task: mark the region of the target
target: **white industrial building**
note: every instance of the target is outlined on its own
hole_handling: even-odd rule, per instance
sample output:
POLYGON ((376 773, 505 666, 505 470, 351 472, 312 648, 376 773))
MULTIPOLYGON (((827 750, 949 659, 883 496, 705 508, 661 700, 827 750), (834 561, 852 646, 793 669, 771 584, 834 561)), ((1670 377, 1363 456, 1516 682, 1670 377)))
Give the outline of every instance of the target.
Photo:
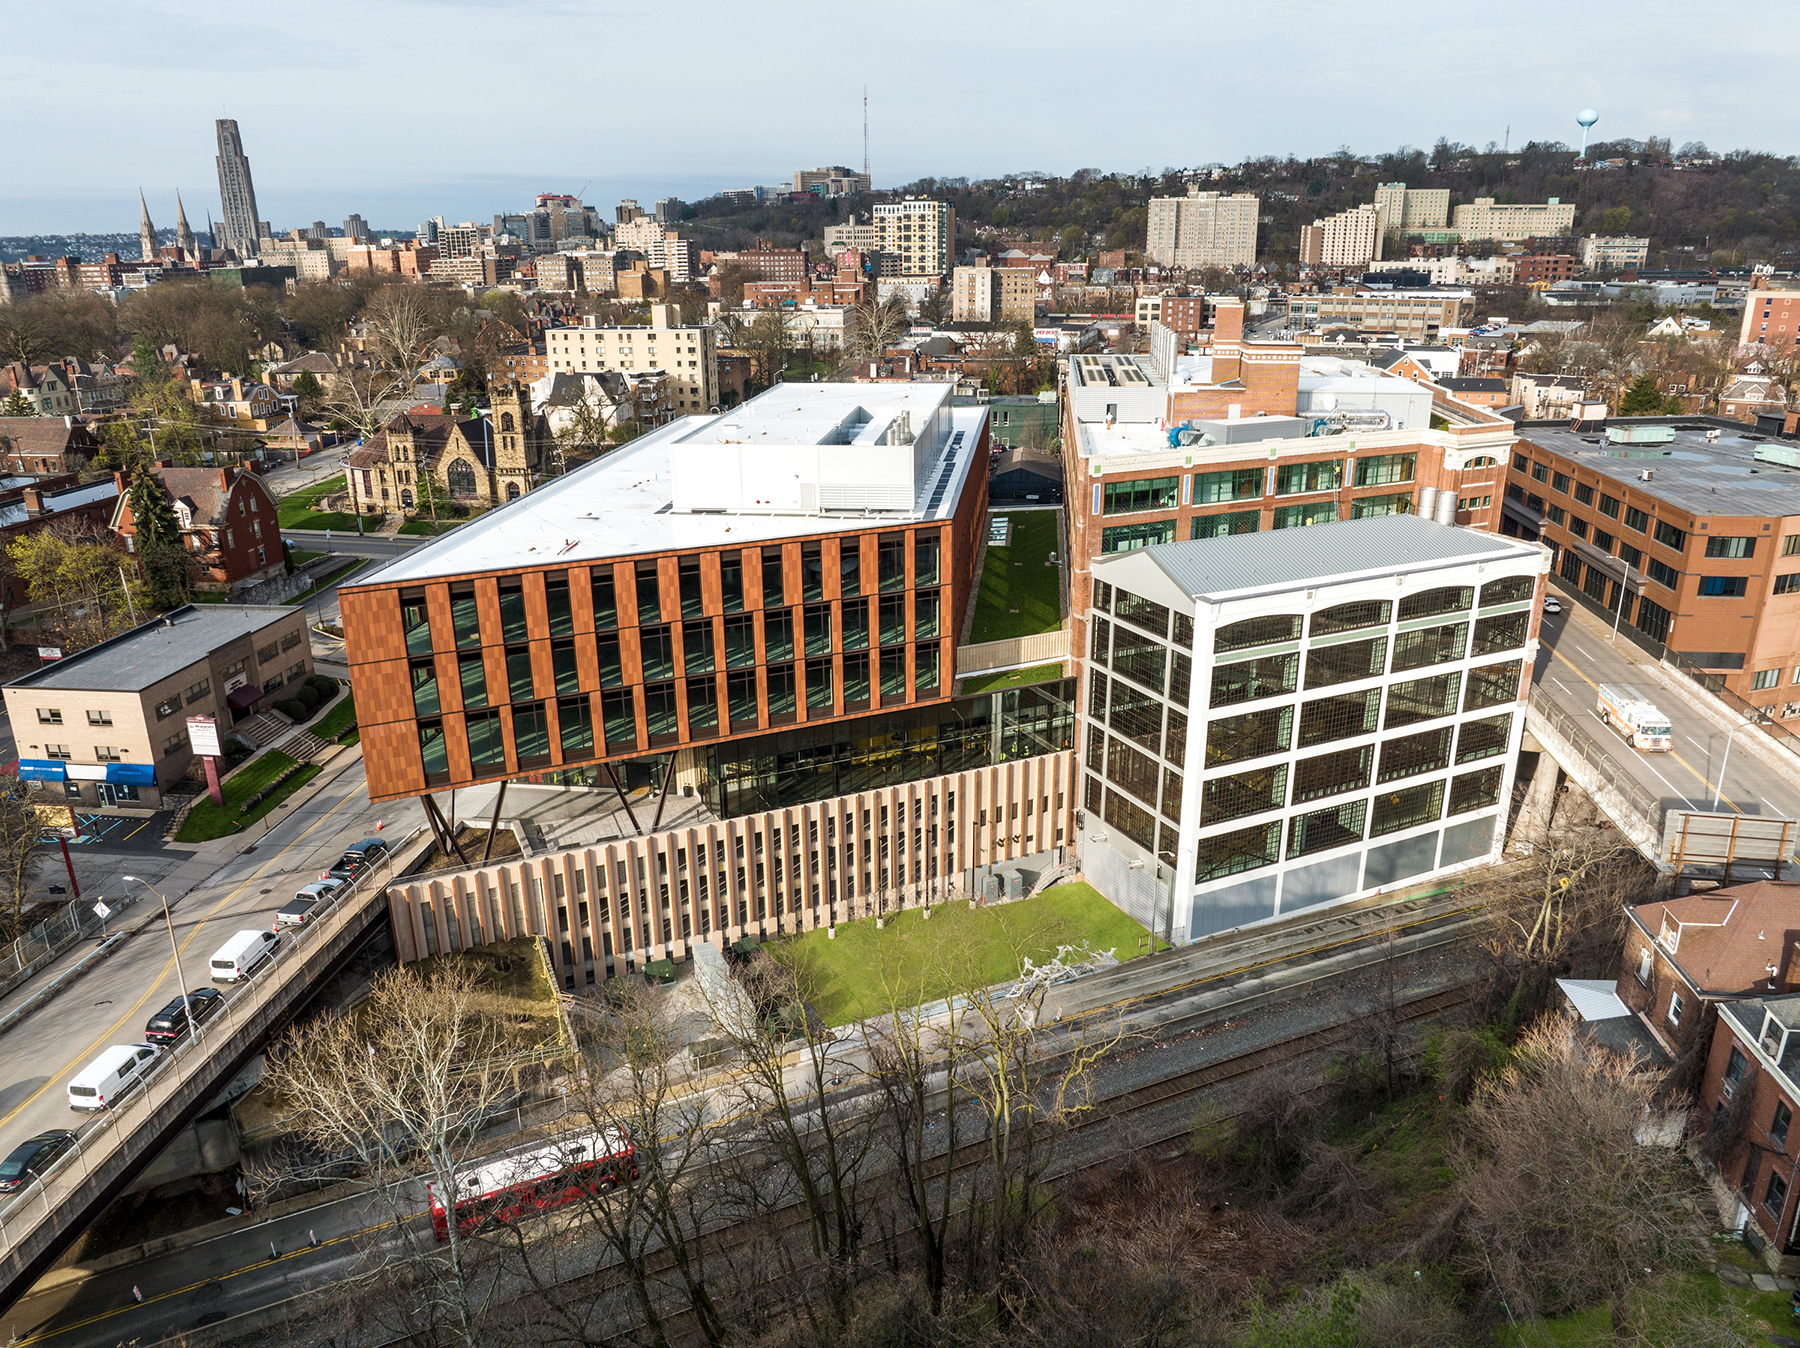
POLYGON ((1502 845, 1536 642, 1536 612, 1549 554, 1538 546, 1409 514, 1145 547, 1095 560, 1083 705, 1081 863, 1092 883, 1140 921, 1178 942, 1496 861, 1502 845))

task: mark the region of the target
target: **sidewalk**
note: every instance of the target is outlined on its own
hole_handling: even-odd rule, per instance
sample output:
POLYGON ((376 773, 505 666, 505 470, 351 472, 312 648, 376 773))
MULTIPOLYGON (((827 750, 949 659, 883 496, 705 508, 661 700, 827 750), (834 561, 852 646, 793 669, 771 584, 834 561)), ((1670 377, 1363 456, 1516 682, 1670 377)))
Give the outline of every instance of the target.
MULTIPOLYGON (((108 937, 134 938, 162 919, 162 904, 143 885, 129 886, 122 878, 128 866, 164 896, 172 912, 185 896, 208 883, 228 861, 261 845, 269 830, 248 828, 239 833, 206 843, 166 845, 161 853, 145 853, 128 861, 114 853, 95 857, 96 864, 105 864, 112 883, 108 902, 118 914, 106 924, 108 937), (170 857, 179 857, 172 866, 166 863, 170 857)), ((78 942, 66 954, 0 999, 0 1024, 96 952, 97 935, 78 942)), ((275 821, 285 818, 361 760, 361 745, 336 750, 322 771, 270 812, 275 821)), ((7 1029, 51 1003, 47 1000, 16 1018, 7 1029)), ((83 887, 83 902, 102 897, 83 887)), ((80 978, 56 989, 59 994, 80 978)))

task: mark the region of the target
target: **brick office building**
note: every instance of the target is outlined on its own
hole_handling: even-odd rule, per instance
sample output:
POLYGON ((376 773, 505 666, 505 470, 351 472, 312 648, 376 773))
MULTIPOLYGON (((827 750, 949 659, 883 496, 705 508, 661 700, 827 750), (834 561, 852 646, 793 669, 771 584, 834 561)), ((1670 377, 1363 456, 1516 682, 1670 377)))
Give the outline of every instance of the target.
POLYGON ((1511 422, 1419 383, 1382 374, 1364 363, 1328 356, 1306 356, 1298 344, 1244 342, 1241 305, 1220 301, 1208 355, 1181 355, 1174 335, 1157 326, 1148 356, 1071 356, 1062 435, 1068 480, 1073 649, 1082 649, 1085 596, 1094 559, 1133 547, 1395 513, 1414 513, 1497 532, 1505 462, 1517 435, 1511 422))
POLYGON ((1626 590, 1623 623, 1704 669, 1724 687, 1782 720, 1800 719, 1800 468, 1792 467, 1790 449, 1751 438, 1750 429, 1722 419, 1658 418, 1577 431, 1566 425, 1525 425, 1506 476, 1503 532, 1545 541, 1556 553, 1556 574, 1569 588, 1612 614, 1618 609, 1621 582, 1626 590))
POLYGON ((1573 279, 1581 268, 1575 256, 1564 254, 1540 254, 1524 255, 1514 259, 1514 281, 1516 285, 1541 288, 1559 281, 1573 279))
POLYGON ((692 941, 817 926, 917 895, 956 872, 1066 844, 1071 810, 1068 699, 1035 690, 953 699, 953 641, 973 596, 975 562, 986 515, 987 409, 949 406, 950 385, 782 385, 721 416, 684 418, 398 559, 339 593, 374 800, 520 777, 612 789, 622 780, 698 792, 717 818, 700 828, 659 834, 661 807, 639 839, 565 855, 524 877, 539 906, 502 902, 521 877, 490 868, 450 887, 411 886, 394 900, 404 956, 476 941, 479 933, 564 932, 558 971, 570 986, 654 954, 684 958, 692 941), (564 901, 560 929, 547 926, 544 893, 564 901))

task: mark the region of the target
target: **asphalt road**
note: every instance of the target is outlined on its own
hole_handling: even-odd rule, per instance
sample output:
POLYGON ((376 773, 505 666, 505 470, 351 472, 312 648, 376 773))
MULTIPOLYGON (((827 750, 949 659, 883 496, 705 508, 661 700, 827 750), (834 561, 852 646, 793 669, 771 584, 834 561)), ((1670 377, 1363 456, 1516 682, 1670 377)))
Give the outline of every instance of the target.
POLYGON ((1751 728, 1738 732, 1726 763, 1727 738, 1731 735, 1729 712, 1701 709, 1702 698, 1687 691, 1694 686, 1681 676, 1670 673, 1622 633, 1614 644, 1609 626, 1560 589, 1564 613, 1544 618, 1536 670, 1537 687, 1577 717, 1594 738, 1615 745, 1614 760, 1666 808, 1711 811, 1715 790, 1719 791, 1718 809, 1752 815, 1800 818, 1800 758, 1778 768, 1744 747, 1749 737, 1762 733, 1751 728), (1675 746, 1670 752, 1639 753, 1600 721, 1596 712, 1598 685, 1610 682, 1629 682, 1669 717, 1675 746))
MULTIPOLYGON (((52 1128, 74 1128, 84 1116, 69 1110, 65 1090, 68 1080, 108 1044, 140 1042, 145 1021, 178 992, 166 927, 158 921, 130 940, 50 1006, 25 1020, 0 1040, 0 1155, 31 1135, 52 1128)), ((372 807, 366 798, 362 765, 357 761, 302 804, 278 809, 265 837, 252 848, 227 860, 208 880, 172 903, 174 931, 187 987, 210 986, 206 960, 235 930, 272 925, 274 911, 292 892, 338 858, 346 845, 370 834, 378 815, 397 836, 423 820, 417 805, 372 807)), ((158 875, 129 857, 118 855, 118 873, 158 875)), ((130 911, 134 922, 156 897, 145 894, 130 911)), ((169 851, 163 858, 180 863, 188 853, 169 851)), ((110 883, 123 889, 122 877, 110 883)))
POLYGON ((396 556, 431 540, 421 535, 387 535, 375 534, 359 535, 338 530, 324 531, 283 529, 282 536, 296 544, 300 550, 358 556, 388 558, 396 556))

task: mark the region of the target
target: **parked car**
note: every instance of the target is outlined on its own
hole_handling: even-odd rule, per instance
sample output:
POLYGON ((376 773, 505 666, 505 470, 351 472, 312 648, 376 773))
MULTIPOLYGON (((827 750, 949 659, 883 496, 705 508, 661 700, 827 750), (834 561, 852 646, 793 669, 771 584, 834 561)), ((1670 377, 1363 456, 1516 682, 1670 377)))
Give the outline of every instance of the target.
POLYGON ((210 959, 210 971, 214 982, 238 982, 248 977, 270 958, 279 938, 277 932, 261 930, 243 930, 234 934, 210 959))
POLYGON ((298 927, 306 924, 317 910, 338 890, 348 883, 346 879, 328 873, 325 878, 308 884, 297 891, 293 898, 281 906, 276 915, 275 922, 276 929, 298 927))
POLYGON ((367 867, 375 864, 387 854, 388 846, 384 839, 371 837, 354 844, 345 851, 337 867, 332 868, 335 875, 341 871, 353 876, 367 867))
POLYGON ((142 1082, 153 1067, 161 1050, 154 1044, 144 1043, 108 1046, 73 1079, 66 1090, 71 1109, 86 1112, 103 1111, 142 1082))
POLYGON ((1559 598, 1552 596, 1544 599, 1543 612, 1547 615, 1556 615, 1562 613, 1562 605, 1559 598))
POLYGON ((17 1147, 0 1162, 0 1193, 9 1193, 17 1190, 30 1180, 42 1175, 76 1140, 76 1134, 66 1130, 51 1130, 31 1138, 17 1147))
POLYGON ((145 1025, 146 1040, 162 1045, 174 1044, 187 1035, 193 1027, 208 1018, 223 1006, 223 995, 215 989, 207 988, 188 993, 185 997, 175 999, 156 1013, 145 1025))

